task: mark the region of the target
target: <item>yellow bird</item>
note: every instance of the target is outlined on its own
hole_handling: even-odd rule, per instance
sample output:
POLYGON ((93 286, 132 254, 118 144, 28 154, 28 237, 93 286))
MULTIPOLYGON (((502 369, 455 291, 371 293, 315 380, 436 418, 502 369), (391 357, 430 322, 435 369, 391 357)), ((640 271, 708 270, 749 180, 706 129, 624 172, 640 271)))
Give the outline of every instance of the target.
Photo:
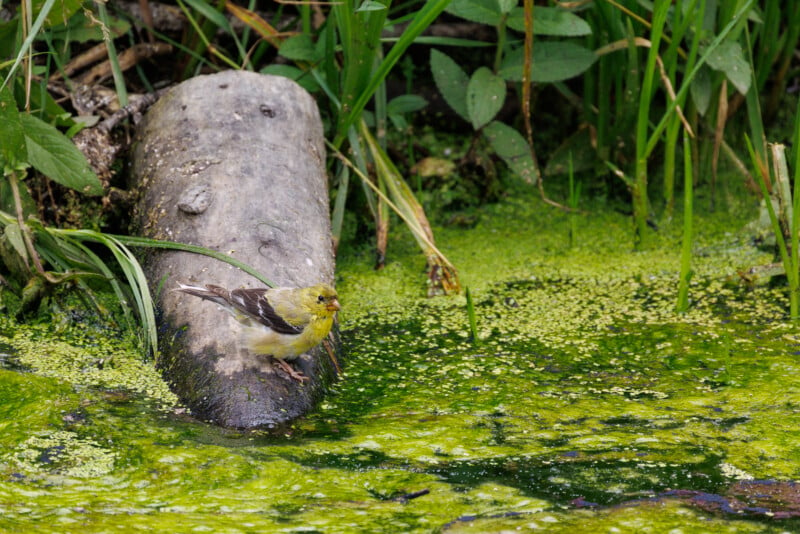
POLYGON ((273 356, 278 364, 293 378, 301 382, 309 379, 287 363, 320 343, 330 332, 335 314, 340 308, 335 289, 325 284, 302 288, 244 288, 228 290, 220 286, 208 284, 203 287, 191 286, 180 283, 177 290, 217 303, 233 315, 245 328, 245 335, 248 349, 253 353, 273 356))

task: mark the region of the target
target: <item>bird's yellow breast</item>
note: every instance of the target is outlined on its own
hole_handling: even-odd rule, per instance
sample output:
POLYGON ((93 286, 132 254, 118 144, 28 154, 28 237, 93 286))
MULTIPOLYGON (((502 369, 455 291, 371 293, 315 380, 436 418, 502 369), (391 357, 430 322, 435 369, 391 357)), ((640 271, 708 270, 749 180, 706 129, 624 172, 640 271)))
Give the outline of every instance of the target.
POLYGON ((300 334, 283 334, 257 327, 248 327, 245 332, 248 349, 252 352, 258 354, 271 355, 277 358, 288 360, 292 360, 316 346, 327 336, 331 329, 333 322, 333 316, 312 319, 300 334))

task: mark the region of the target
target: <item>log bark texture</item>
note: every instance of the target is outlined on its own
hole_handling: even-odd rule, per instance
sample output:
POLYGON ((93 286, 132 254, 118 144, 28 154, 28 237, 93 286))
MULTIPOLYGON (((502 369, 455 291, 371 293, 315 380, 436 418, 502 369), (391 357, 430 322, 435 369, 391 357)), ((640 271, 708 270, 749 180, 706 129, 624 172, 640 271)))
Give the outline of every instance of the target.
MULTIPOLYGON (((260 271, 278 285, 297 287, 333 282, 334 268, 322 128, 318 108, 309 94, 289 79, 240 71, 229 71, 190 79, 168 91, 149 111, 138 129, 134 146, 132 177, 140 196, 135 217, 141 236, 198 245, 230 254, 260 271)), ((196 416, 223 426, 239 428, 274 427, 307 413, 321 396, 334 371, 328 355, 321 346, 292 363, 312 380, 302 385, 277 369, 269 358, 252 354, 243 346, 239 324, 217 305, 174 290, 178 281, 193 285, 211 283, 228 287, 262 287, 262 283, 228 264, 197 254, 159 250, 146 253, 145 269, 158 304, 160 324, 160 365, 172 386, 196 416)))

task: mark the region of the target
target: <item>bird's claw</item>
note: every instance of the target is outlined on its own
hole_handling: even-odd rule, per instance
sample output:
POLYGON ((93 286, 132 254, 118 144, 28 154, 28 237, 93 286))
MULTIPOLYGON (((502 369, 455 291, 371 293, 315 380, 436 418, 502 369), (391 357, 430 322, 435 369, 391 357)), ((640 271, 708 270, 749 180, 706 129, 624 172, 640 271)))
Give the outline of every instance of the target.
POLYGON ((301 372, 296 370, 287 362, 281 359, 274 359, 282 369, 292 378, 302 383, 306 381, 310 381, 310 378, 305 375, 301 372))

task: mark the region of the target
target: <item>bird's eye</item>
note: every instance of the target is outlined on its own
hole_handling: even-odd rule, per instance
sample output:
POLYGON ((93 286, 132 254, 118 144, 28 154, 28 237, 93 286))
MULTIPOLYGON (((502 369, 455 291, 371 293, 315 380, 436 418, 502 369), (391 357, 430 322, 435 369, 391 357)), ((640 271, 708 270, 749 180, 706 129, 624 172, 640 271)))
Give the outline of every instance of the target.
POLYGON ((325 299, 323 295, 319 295, 318 298, 318 302, 323 303, 325 299))

